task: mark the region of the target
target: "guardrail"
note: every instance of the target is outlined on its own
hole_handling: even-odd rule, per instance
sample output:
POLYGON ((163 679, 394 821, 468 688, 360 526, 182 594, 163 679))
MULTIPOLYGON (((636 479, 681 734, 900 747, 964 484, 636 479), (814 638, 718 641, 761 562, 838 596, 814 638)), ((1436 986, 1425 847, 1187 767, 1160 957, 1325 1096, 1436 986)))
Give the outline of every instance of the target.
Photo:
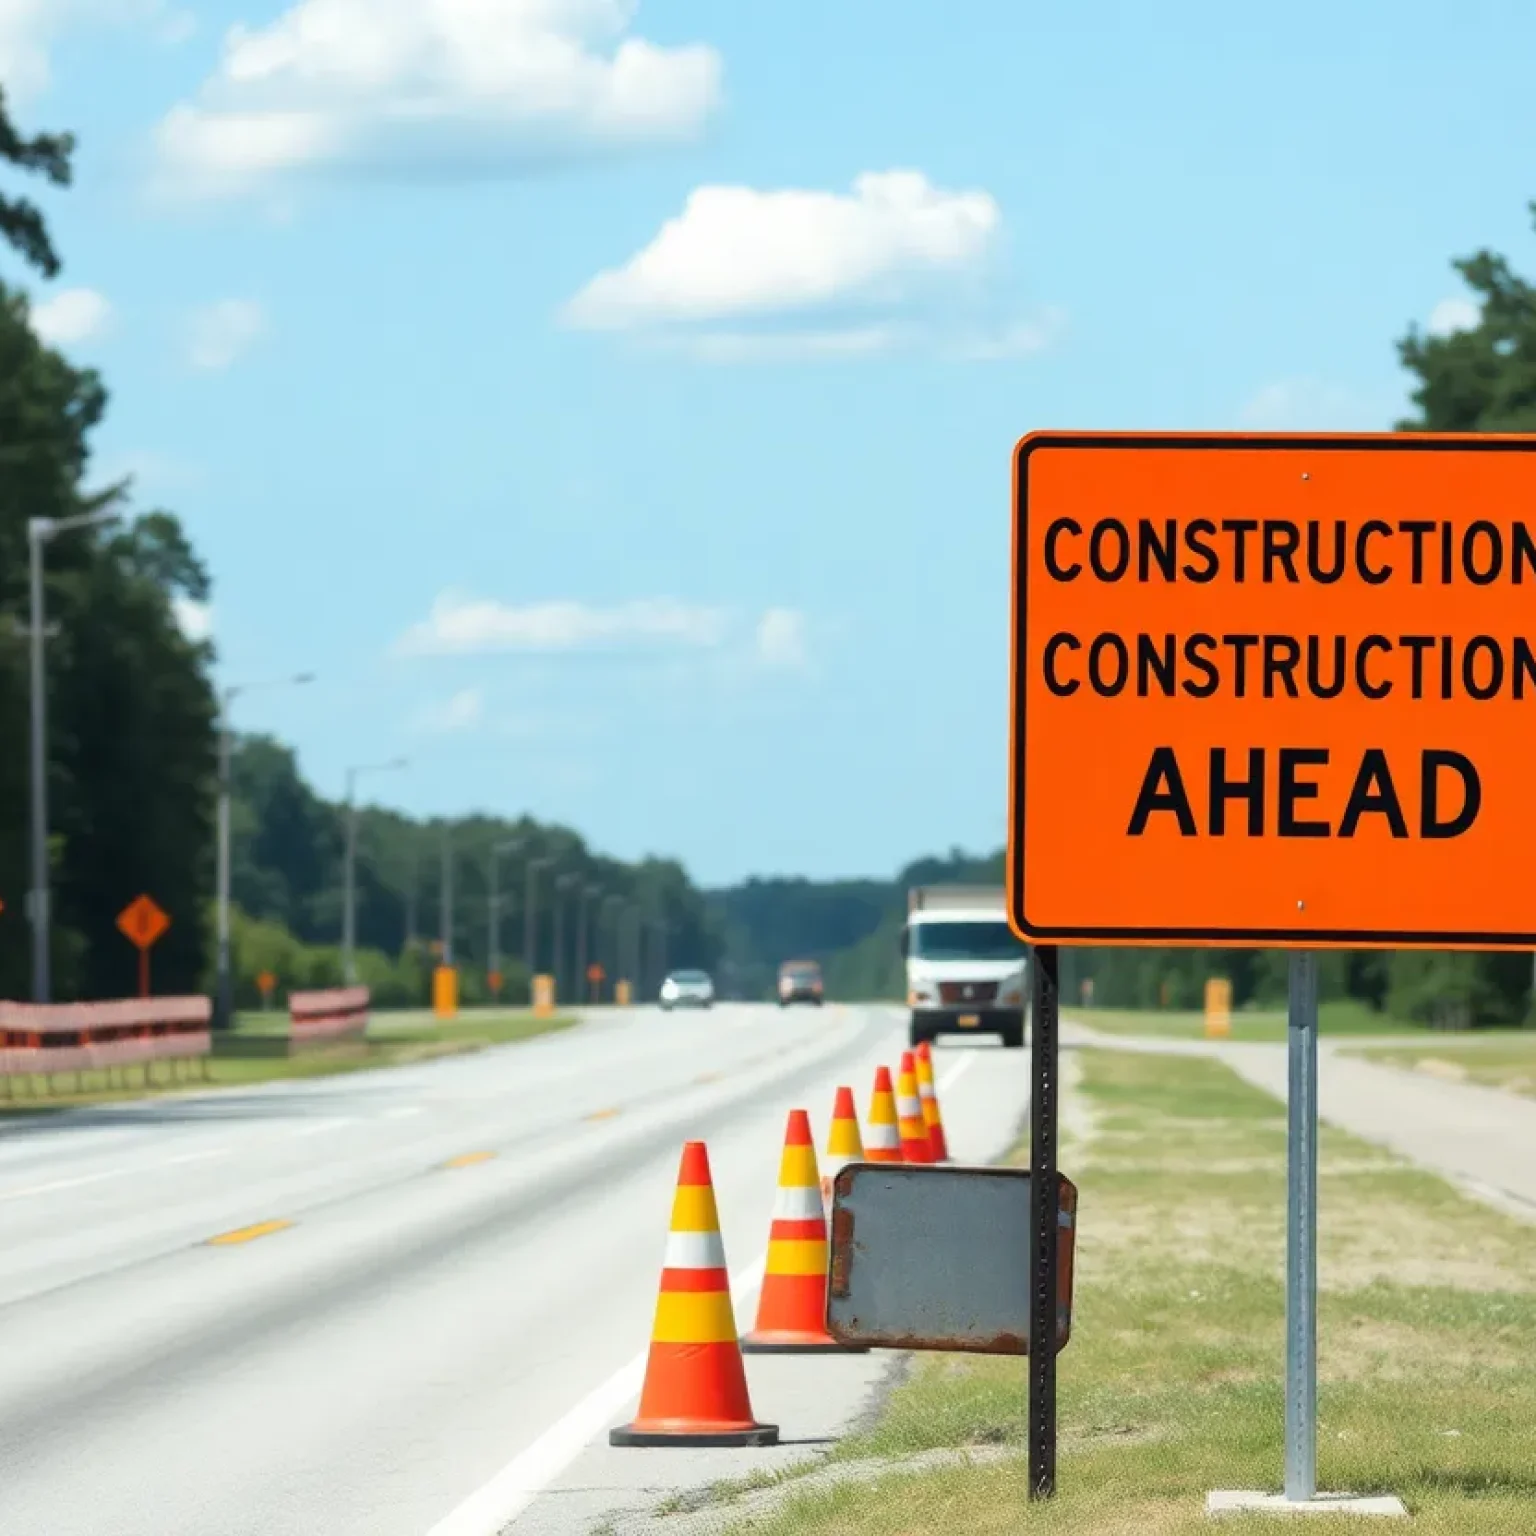
POLYGON ((290 1050, 297 1050, 311 1044, 333 1043, 342 1040, 363 1038, 369 1021, 370 994, 368 987, 349 987, 307 992, 290 992, 288 998, 290 1021, 290 1050))
POLYGON ((211 1001, 206 995, 47 1005, 0 1002, 0 1078, 48 1076, 64 1072, 106 1071, 141 1065, 148 1082, 154 1063, 168 1062, 172 1079, 176 1076, 175 1062, 200 1061, 206 1077, 206 1061, 211 1052, 211 1001))

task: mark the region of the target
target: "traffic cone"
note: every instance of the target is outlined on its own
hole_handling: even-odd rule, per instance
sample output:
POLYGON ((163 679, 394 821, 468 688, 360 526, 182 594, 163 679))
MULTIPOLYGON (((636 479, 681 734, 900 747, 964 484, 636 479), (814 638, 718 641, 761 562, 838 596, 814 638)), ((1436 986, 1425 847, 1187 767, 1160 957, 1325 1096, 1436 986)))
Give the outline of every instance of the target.
POLYGON ((830 1207, 832 1197, 832 1183, 839 1171, 850 1162, 864 1159, 864 1153, 852 1090, 844 1085, 837 1088, 827 1149, 828 1157, 827 1172, 823 1175, 821 1183, 824 1203, 830 1207))
POLYGON ((760 1296, 756 1328, 740 1341, 743 1353, 840 1353, 849 1351, 828 1333, 825 1322, 828 1258, 827 1230, 808 1115, 804 1110, 792 1110, 789 1115, 768 1246, 766 1270, 760 1296))
POLYGON ((864 1154, 865 1161, 876 1163, 898 1163, 904 1161, 901 1148, 895 1103, 889 1070, 883 1065, 876 1069, 871 1107, 868 1119, 868 1138, 864 1154))
POLYGON ((946 1163, 950 1160, 937 1096, 929 1041, 923 1040, 914 1054, 919 1094, 930 1145, 931 1158, 934 1163, 946 1163))
POLYGON ((932 1161, 929 1138, 916 1081, 915 1062, 911 1051, 904 1051, 901 1056, 897 1085, 896 1102, 902 1160, 908 1163, 928 1163, 932 1161))
POLYGON ((625 1447, 729 1447, 774 1445, 778 1440, 778 1427, 754 1421, 730 1295, 729 1281, 705 1143, 689 1142, 684 1145, 644 1382, 637 1417, 629 1425, 610 1430, 610 1445, 625 1447))

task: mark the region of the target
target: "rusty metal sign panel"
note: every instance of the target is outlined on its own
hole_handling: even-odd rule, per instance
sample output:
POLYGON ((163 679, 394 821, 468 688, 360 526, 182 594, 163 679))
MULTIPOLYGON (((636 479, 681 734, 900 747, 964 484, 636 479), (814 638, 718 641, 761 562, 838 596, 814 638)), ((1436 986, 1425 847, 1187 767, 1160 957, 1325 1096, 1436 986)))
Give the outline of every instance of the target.
MULTIPOLYGON (((829 1331, 844 1344, 881 1348, 1012 1355, 1029 1354, 1029 1252, 1031 1221, 1031 1175, 1026 1169, 853 1163, 841 1170, 834 1181, 827 1321, 829 1331)), ((1057 1352, 1070 1338, 1073 1261, 1077 1189, 1067 1178, 1058 1174, 1057 1352)))

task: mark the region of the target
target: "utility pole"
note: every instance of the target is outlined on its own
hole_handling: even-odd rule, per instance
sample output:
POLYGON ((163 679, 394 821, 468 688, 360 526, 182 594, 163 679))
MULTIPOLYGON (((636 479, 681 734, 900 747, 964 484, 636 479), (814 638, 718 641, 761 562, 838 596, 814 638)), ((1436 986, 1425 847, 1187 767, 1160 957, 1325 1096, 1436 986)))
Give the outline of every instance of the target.
POLYGON ((598 948, 600 960, 604 968, 604 981, 600 983, 597 1001, 602 1001, 602 988, 606 983, 610 999, 616 1000, 616 983, 622 972, 622 960, 620 950, 620 914, 624 905, 624 898, 616 893, 610 893, 602 899, 599 909, 598 928, 599 937, 598 948), (606 929, 607 944, 603 944, 603 936, 606 929), (605 923, 604 914, 608 915, 605 923))
POLYGON ((555 980, 557 1002, 562 1003, 568 1001, 563 987, 564 975, 565 945, 564 929, 565 905, 561 894, 575 884, 576 876, 568 873, 558 876, 554 882, 553 907, 553 963, 552 970, 555 980))
POLYGON ((498 974, 501 968, 500 953, 500 898, 498 892, 498 865, 501 854, 521 848, 524 839, 514 838, 493 844, 490 855, 488 893, 488 976, 498 974))
POLYGON ((404 950, 408 954, 413 951, 417 941, 417 893, 418 889, 420 853, 414 826, 408 841, 410 845, 408 886, 405 899, 405 930, 404 950))
POLYGON ((524 925, 524 961, 528 972, 530 989, 532 988, 532 978, 537 972, 538 925, 537 918, 537 876, 539 871, 550 866, 553 861, 550 857, 529 858, 526 863, 526 883, 524 925))
POLYGON ((441 964, 446 967, 453 966, 452 908, 452 869, 451 828, 449 822, 445 819, 442 830, 440 903, 440 922, 441 964))
POLYGON ((593 896, 598 893, 598 887, 590 884, 583 887, 579 893, 577 939, 577 978, 576 995, 582 1001, 590 1001, 590 984, 587 979, 587 970, 589 963, 589 908, 593 896))
POLYGON ((343 941, 343 977, 348 986, 356 984, 355 943, 355 873, 357 826, 357 810, 355 802, 355 786, 357 777, 361 774, 405 768, 407 760, 403 757, 380 763, 348 768, 346 772, 346 834, 344 863, 343 941))
POLYGON ((226 687, 219 696, 218 784, 216 858, 216 986, 214 1024, 219 1029, 232 1028, 234 1019, 232 962, 230 932, 231 879, 231 770, 232 748, 231 709, 234 700, 242 694, 263 688, 309 684, 314 680, 314 673, 301 673, 287 678, 226 687))
POLYGON ((103 524, 117 519, 117 512, 98 512, 57 519, 42 517, 28 519, 30 680, 31 870, 32 875, 29 907, 33 941, 33 1001, 47 1004, 51 999, 51 931, 48 860, 45 642, 51 633, 45 617, 44 555, 47 542, 59 533, 103 524))

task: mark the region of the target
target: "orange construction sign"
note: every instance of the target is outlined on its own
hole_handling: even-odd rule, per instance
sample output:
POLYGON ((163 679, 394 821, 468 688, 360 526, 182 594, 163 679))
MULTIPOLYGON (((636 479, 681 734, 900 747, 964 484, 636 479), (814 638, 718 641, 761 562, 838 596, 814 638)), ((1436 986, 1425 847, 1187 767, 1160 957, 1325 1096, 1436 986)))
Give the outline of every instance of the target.
POLYGON ((120 912, 116 921, 119 929, 139 950, 139 997, 148 997, 150 993, 149 951, 170 926, 170 919, 150 896, 142 894, 120 912))
POLYGON ((170 919, 149 895, 141 895, 122 910, 117 919, 117 927, 139 950, 146 950, 153 946, 170 926, 170 919))
POLYGON ((594 984, 602 982, 605 976, 604 968, 598 962, 588 965, 587 972, 587 979, 594 984))
POLYGON ((1479 948, 1536 948, 1536 916, 1525 869, 1536 834, 1529 745, 1536 731, 1536 437, 1417 434, 1358 436, 1036 433, 1017 445, 1008 910, 1017 932, 1036 943, 1479 948))
POLYGON ((256 978, 258 988, 264 996, 270 994, 276 986, 277 979, 274 973, 268 970, 259 973, 256 978))

